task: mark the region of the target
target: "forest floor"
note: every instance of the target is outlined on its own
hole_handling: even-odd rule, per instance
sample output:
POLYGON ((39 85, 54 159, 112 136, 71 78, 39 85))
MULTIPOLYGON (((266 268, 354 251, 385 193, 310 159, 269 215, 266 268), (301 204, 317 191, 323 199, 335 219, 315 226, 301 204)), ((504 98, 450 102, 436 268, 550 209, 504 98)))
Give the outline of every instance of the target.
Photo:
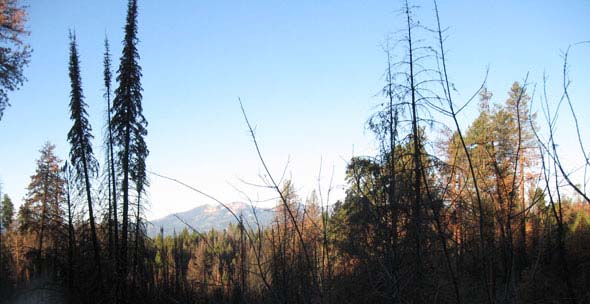
POLYGON ((47 276, 43 276, 33 280, 28 288, 19 291, 13 298, 8 301, 9 304, 57 304, 66 303, 63 288, 57 283, 47 276))

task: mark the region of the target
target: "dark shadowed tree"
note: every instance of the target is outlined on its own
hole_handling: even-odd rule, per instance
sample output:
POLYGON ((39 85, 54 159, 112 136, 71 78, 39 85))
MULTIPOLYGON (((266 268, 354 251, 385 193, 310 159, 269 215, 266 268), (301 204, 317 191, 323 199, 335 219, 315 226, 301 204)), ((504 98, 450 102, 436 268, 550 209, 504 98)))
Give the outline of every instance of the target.
POLYGON ((104 69, 104 81, 105 91, 104 96, 107 102, 107 127, 108 131, 107 142, 108 175, 109 193, 109 213, 108 217, 109 221, 109 244, 111 253, 117 258, 118 238, 117 191, 115 169, 115 162, 113 146, 113 135, 111 118, 112 110, 111 106, 112 78, 110 52, 108 39, 105 36, 105 52, 103 61, 104 69))
POLYGON ((94 217, 90 179, 96 176, 98 169, 98 163, 94 157, 91 142, 93 137, 91 133, 92 129, 87 117, 86 104, 83 99, 84 99, 81 81, 79 62, 75 34, 70 34, 70 51, 69 74, 71 83, 70 104, 70 118, 74 122, 72 127, 68 133, 68 140, 71 144, 70 157, 72 165, 75 169, 75 180, 78 187, 85 190, 88 206, 89 217, 94 254, 95 263, 99 280, 101 276, 100 257, 100 248, 98 242, 95 222, 94 217))
POLYGON ((137 46, 137 0, 130 0, 128 4, 127 22, 125 28, 124 44, 117 77, 118 87, 115 91, 115 97, 113 101, 113 115, 111 121, 113 136, 113 143, 117 148, 117 154, 122 176, 121 185, 122 199, 122 222, 119 276, 120 280, 125 278, 128 270, 127 264, 130 190, 130 182, 143 185, 146 179, 145 168, 145 160, 149 152, 146 146, 144 138, 147 134, 147 122, 142 113, 142 105, 141 68, 138 63, 139 57, 137 46))
POLYGON ((67 287, 71 290, 74 285, 74 278, 75 274, 74 267, 75 234, 75 230, 73 222, 74 214, 74 207, 71 198, 71 183, 74 175, 73 170, 66 160, 66 162, 62 168, 62 175, 64 179, 65 183, 66 200, 67 210, 68 241, 67 252, 68 250, 67 269, 67 287))

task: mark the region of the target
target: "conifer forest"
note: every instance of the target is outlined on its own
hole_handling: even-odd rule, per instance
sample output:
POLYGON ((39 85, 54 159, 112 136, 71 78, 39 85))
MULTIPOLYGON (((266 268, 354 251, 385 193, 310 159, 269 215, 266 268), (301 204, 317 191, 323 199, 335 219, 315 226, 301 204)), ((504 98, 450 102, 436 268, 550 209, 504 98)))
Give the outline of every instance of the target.
MULTIPOLYGON (((570 70, 589 67, 568 58, 572 53, 589 55, 590 31, 583 41, 572 41, 561 50, 561 73, 538 79, 528 75, 503 75, 512 85, 492 92, 486 82, 485 57, 481 74, 468 76, 481 81, 475 90, 456 87, 453 80, 460 69, 447 42, 453 36, 453 20, 441 12, 447 1, 389 1, 387 11, 401 28, 393 28, 377 48, 382 48, 382 75, 373 75, 381 81, 372 93, 377 101, 364 107, 372 111, 359 126, 374 145, 373 155, 354 155, 345 159, 342 195, 338 196, 326 179, 310 192, 300 190, 297 181, 266 160, 267 143, 258 136, 261 127, 253 118, 248 99, 235 92, 234 112, 240 112, 241 134, 249 142, 250 150, 233 152, 254 156, 260 169, 258 185, 272 194, 272 218, 266 221, 253 196, 248 203, 249 217, 204 188, 150 165, 150 117, 144 113, 144 92, 160 89, 142 84, 145 74, 159 71, 142 70, 142 7, 147 0, 128 0, 115 15, 123 40, 82 36, 73 23, 67 36, 67 73, 55 72, 53 77, 68 80, 68 100, 46 100, 68 111, 69 127, 62 130, 66 143, 39 142, 34 172, 30 172, 25 197, 12 196, 8 189, 0 187, 0 302, 5 303, 458 303, 514 304, 521 303, 590 303, 590 142, 588 121, 583 118, 590 95, 570 94, 573 84, 588 88, 571 77, 570 70), (182 230, 153 227, 157 233, 147 234, 151 223, 145 215, 156 202, 150 202, 150 182, 162 179, 224 210, 233 221, 225 228, 204 230, 177 216, 183 224, 182 230), (91 40, 101 47, 102 70, 85 70, 81 44, 91 40), (83 75, 100 75, 103 96, 85 89, 83 75), (103 116, 94 118, 87 102, 100 99, 103 116), (565 129, 574 140, 563 141, 557 130, 565 129), (548 79, 560 84, 549 88, 548 79)), ((37 58, 28 42, 31 5, 19 0, 0 0, 0 130, 18 103, 11 98, 16 91, 27 91, 27 68, 37 58)), ((175 97, 157 102, 175 108, 175 97)), ((11 149, 11 145, 0 137, 0 149, 11 149)), ((215 113, 194 113, 195 121, 215 113)), ((13 177, 0 172, 4 183, 13 177)), ((215 130, 191 130, 195 133, 215 130)))

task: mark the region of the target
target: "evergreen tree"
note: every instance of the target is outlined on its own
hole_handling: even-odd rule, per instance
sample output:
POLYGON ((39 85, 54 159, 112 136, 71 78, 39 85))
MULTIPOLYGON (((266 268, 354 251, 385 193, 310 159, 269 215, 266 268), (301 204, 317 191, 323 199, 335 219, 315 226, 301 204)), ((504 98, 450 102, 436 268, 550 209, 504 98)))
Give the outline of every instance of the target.
MULTIPOLYGON (((127 262, 128 242, 130 182, 134 182, 138 186, 142 188, 146 181, 145 160, 149 152, 144 139, 147 134, 147 122, 142 113, 142 105, 141 68, 138 63, 139 57, 136 45, 138 41, 137 34, 137 0, 130 0, 128 4, 127 22, 125 28, 124 44, 117 77, 118 87, 115 91, 115 97, 113 101, 113 115, 111 121, 113 136, 113 144, 119 149, 117 154, 122 175, 121 188, 123 201, 122 210, 121 244, 119 272, 120 279, 125 277, 127 273, 127 262)), ((140 193, 144 189, 136 189, 140 193)))
POLYGON ((31 229, 33 220, 32 214, 32 210, 27 202, 26 202, 20 206, 17 214, 18 232, 22 234, 26 233, 31 229))
POLYGON ((13 263, 11 252, 11 244, 12 234, 10 229, 13 218, 13 205, 9 197, 4 193, 3 199, 0 205, 0 295, 6 287, 12 284, 13 271, 12 273, 14 261, 13 263))
POLYGON ((105 92, 104 96, 107 102, 107 127, 108 131, 107 142, 108 175, 109 193, 109 213, 108 217, 109 223, 109 245, 113 254, 117 255, 118 239, 117 190, 115 170, 115 160, 113 146, 113 135, 111 119, 112 110, 111 105, 112 80, 110 51, 108 39, 105 36, 105 52, 103 61, 104 69, 104 78, 105 92))
POLYGON ((87 117, 86 104, 83 99, 84 99, 81 81, 79 62, 75 34, 70 34, 70 51, 69 74, 71 83, 70 104, 70 117, 74 123, 68 134, 68 140, 71 144, 70 157, 72 165, 76 170, 75 180, 79 188, 84 188, 86 193, 94 254, 95 264, 97 268, 99 279, 101 275, 100 258, 100 253, 94 216, 90 179, 96 176, 98 169, 98 163, 94 157, 91 142, 93 137, 91 134, 92 129, 87 117))
MULTIPOLYGON (((60 160, 54 153, 55 146, 47 142, 40 151, 41 155, 37 162, 37 166, 35 174, 31 177, 31 181, 28 187, 28 191, 24 204, 19 212, 19 221, 21 226, 21 230, 25 232, 36 232, 38 245, 37 250, 37 256, 41 259, 44 248, 49 245, 44 242, 47 232, 51 236, 57 236, 56 232, 59 230, 63 223, 63 212, 59 205, 63 201, 64 189, 64 181, 60 175, 60 160)), ((53 237, 50 241, 56 241, 53 237)))
POLYGON ((518 82, 514 82, 508 94, 509 95, 504 107, 510 122, 508 125, 512 126, 509 139, 513 144, 513 154, 511 158, 512 172, 510 190, 510 204, 516 211, 518 220, 515 224, 519 231, 516 240, 516 261, 514 264, 518 272, 522 271, 526 266, 528 260, 527 253, 527 235, 526 231, 527 223, 527 204, 525 198, 526 194, 525 191, 526 175, 534 163, 537 154, 538 148, 535 138, 533 128, 535 125, 536 114, 529 112, 529 103, 531 98, 526 91, 526 85, 522 86, 518 82))
POLYGON ((18 4, 19 0, 0 0, 0 43, 3 45, 0 48, 0 81, 0 120, 1 120, 5 109, 9 104, 7 93, 18 89, 26 79, 23 74, 23 69, 29 62, 31 51, 30 47, 21 39, 28 34, 24 27, 26 20, 26 12, 24 7, 18 4))
POLYGON ((8 195, 4 194, 2 202, 1 211, 2 211, 0 215, 1 216, 0 220, 2 225, 4 229, 9 230, 13 221, 14 211, 14 206, 12 202, 12 201, 8 195))

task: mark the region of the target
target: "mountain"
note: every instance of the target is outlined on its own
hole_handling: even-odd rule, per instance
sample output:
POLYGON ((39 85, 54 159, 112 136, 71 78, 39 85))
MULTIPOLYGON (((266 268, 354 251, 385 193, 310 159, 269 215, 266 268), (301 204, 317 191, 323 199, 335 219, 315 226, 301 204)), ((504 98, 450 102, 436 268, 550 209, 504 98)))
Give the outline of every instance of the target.
MULTIPOLYGON (((231 213, 221 205, 202 205, 187 211, 171 214, 159 219, 148 222, 147 229, 148 236, 153 237, 160 233, 160 227, 163 227, 165 235, 172 235, 174 231, 179 232, 186 228, 192 231, 186 224, 200 232, 205 232, 212 229, 219 230, 226 229, 231 223, 236 225, 237 221, 231 213)), ((252 209, 252 205, 240 202, 226 204, 238 217, 241 212, 246 228, 251 227, 256 227, 256 220, 252 209)), ((273 210, 269 209, 256 208, 255 211, 261 226, 266 226, 270 224, 274 218, 274 214, 273 210)))

